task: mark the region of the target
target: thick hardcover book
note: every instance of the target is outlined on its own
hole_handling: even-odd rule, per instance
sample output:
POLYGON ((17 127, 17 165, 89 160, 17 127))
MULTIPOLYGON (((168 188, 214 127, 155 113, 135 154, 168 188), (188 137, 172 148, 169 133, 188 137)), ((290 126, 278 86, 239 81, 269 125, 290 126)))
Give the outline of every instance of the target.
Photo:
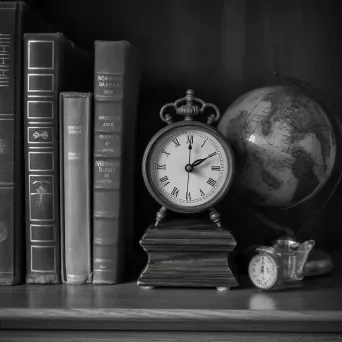
POLYGON ((134 212, 134 188, 135 150, 136 138, 135 129, 137 118, 137 106, 140 76, 140 60, 138 51, 128 41, 95 41, 95 72, 94 76, 95 110, 94 162, 93 255, 93 284, 110 284, 122 282, 124 278, 124 268, 132 237, 134 212))
POLYGON ((0 285, 13 285, 22 282, 25 272, 25 227, 24 192, 23 161, 24 157, 23 148, 23 122, 22 99, 22 68, 23 60, 22 35, 25 30, 41 30, 44 24, 37 15, 28 6, 21 2, 15 1, 0 2, 0 285))
POLYGON ((25 166, 26 188, 26 283, 61 283, 60 242, 60 223, 59 140, 59 95, 60 91, 87 90, 87 76, 92 73, 89 55, 79 48, 61 33, 39 34, 26 33, 24 37, 25 62, 24 66, 25 124, 25 166))
POLYGON ((91 204, 92 186, 92 138, 93 134, 92 119, 92 94, 88 93, 72 92, 62 92, 60 95, 60 159, 61 165, 60 169, 61 201, 61 214, 63 225, 61 225, 61 241, 62 251, 61 255, 62 263, 62 282, 69 284, 80 284, 91 283, 92 271, 92 260, 91 256, 92 244, 91 234, 92 218, 91 204))

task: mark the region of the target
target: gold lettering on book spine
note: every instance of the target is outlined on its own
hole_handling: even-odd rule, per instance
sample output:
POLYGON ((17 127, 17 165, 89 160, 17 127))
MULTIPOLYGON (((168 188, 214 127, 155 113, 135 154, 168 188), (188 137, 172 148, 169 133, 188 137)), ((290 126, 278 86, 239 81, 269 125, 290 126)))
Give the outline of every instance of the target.
POLYGON ((0 222, 0 243, 6 240, 6 239, 8 235, 8 231, 7 227, 4 222, 0 222))
POLYGON ((6 152, 7 148, 6 144, 4 139, 0 138, 0 154, 4 154, 6 152))
POLYGON ((9 87, 10 85, 10 49, 11 39, 10 34, 1 34, 0 37, 0 87, 9 87))

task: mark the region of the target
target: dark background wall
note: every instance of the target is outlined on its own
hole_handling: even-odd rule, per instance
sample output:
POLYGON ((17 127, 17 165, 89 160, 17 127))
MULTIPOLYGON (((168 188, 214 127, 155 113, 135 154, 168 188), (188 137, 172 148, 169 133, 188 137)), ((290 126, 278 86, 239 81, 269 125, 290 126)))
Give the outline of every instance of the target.
MULTIPOLYGON (((213 1, 195 0, 172 0, 168 1, 148 0, 61 0, 37 2, 37 6, 42 10, 47 20, 55 24, 58 29, 80 46, 93 52, 94 40, 128 40, 141 51, 143 69, 139 113, 136 180, 137 184, 136 201, 136 240, 153 220, 159 206, 149 196, 144 186, 140 173, 142 154, 147 143, 154 133, 163 126, 159 119, 159 111, 162 105, 183 96, 186 89, 194 88, 197 96, 216 104, 223 112, 237 96, 250 89, 279 82, 274 76, 274 72, 299 79, 318 89, 332 109, 341 116, 340 101, 342 97, 342 70, 341 33, 342 21, 338 9, 339 1, 279 0, 217 0, 213 1)), ((304 225, 305 236, 314 238, 320 246, 337 249, 342 234, 340 197, 336 194, 318 217, 308 210, 308 220, 304 225)), ((250 242, 262 239, 263 225, 243 207, 228 198, 219 207, 225 211, 225 221, 240 239, 250 242)))

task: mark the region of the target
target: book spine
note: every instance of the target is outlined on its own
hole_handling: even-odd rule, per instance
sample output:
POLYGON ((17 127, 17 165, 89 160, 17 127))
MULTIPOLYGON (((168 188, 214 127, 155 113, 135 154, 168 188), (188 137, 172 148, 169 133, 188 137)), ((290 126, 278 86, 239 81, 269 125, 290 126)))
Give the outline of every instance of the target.
POLYGON ((24 180, 21 174, 23 154, 22 145, 22 112, 21 93, 22 57, 22 21, 24 10, 23 4, 15 2, 0 2, 0 285, 13 285, 22 282, 24 274, 24 242, 25 238, 24 205, 22 194, 24 190, 24 180))
POLYGON ((60 283, 60 253, 59 220, 59 190, 58 119, 58 95, 60 48, 59 40, 50 38, 41 39, 38 35, 24 34, 24 56, 25 62, 24 66, 25 102, 24 106, 25 120, 25 157, 26 199, 26 283, 60 283))
POLYGON ((125 255, 127 244, 127 240, 133 228, 134 178, 134 168, 136 108, 140 72, 137 52, 130 43, 123 41, 113 42, 95 41, 95 70, 94 81, 95 103, 94 161, 93 226, 93 284, 110 284, 122 282, 124 277, 125 255))
POLYGON ((92 153, 91 144, 93 131, 91 123, 92 113, 91 109, 92 101, 92 94, 86 93, 74 93, 62 92, 60 95, 60 130, 61 134, 60 143, 60 156, 61 166, 60 170, 62 187, 61 192, 63 211, 63 225, 61 228, 63 241, 61 241, 64 251, 62 269, 62 282, 69 284, 80 284, 91 283, 92 271, 92 265, 91 252, 92 248, 91 231, 91 192, 92 179, 91 181, 92 153))

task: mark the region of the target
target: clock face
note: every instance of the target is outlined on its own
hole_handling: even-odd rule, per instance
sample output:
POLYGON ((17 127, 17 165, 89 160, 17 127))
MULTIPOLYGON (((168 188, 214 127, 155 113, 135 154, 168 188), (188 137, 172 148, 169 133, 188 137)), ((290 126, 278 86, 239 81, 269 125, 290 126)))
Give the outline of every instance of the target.
POLYGON ((167 131, 156 139, 146 161, 148 178, 153 192, 159 200, 162 199, 164 205, 177 211, 191 211, 202 210, 211 205, 225 194, 232 180, 233 172, 233 157, 230 149, 211 128, 205 126, 184 124, 167 131))
POLYGON ((277 281, 277 277, 278 275, 277 270, 277 266, 273 258, 267 255, 258 255, 253 257, 249 265, 249 274, 250 278, 254 285, 261 289, 268 289, 274 286, 277 281))

